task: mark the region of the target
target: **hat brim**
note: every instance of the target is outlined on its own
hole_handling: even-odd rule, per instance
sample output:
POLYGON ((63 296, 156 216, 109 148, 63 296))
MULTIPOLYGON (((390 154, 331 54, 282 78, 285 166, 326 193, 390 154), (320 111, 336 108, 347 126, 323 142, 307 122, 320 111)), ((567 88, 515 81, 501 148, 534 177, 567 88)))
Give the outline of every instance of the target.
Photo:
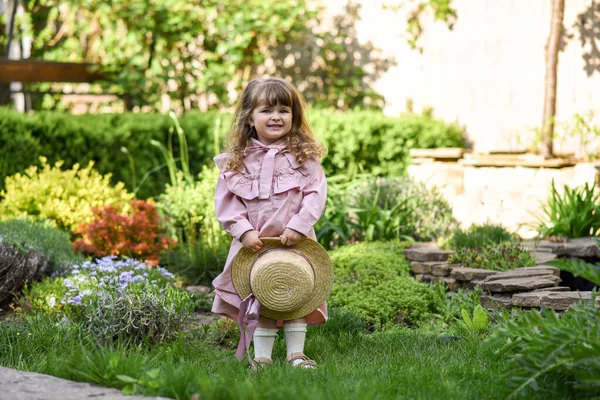
POLYGON ((282 244, 280 238, 260 238, 264 245, 257 253, 242 247, 233 259, 231 268, 233 285, 242 300, 251 294, 250 273, 254 260, 261 254, 269 249, 278 248, 288 249, 292 248, 300 252, 308 258, 313 267, 315 278, 314 290, 310 298, 305 304, 294 310, 286 312, 272 310, 262 305, 260 309, 260 314, 265 317, 276 320, 290 320, 302 318, 318 308, 327 298, 331 291, 333 282, 333 265, 326 250, 317 242, 308 238, 304 238, 297 244, 293 246, 286 246, 282 244))

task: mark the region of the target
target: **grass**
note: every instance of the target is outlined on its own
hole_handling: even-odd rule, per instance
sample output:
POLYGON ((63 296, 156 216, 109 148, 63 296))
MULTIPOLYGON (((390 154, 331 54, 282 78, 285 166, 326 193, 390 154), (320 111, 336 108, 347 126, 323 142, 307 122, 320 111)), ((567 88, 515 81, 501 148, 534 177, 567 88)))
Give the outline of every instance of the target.
MULTIPOLYGON (((31 318, 25 323, 0 324, 0 365, 48 374, 72 380, 90 382, 144 395, 186 399, 197 393, 204 399, 325 399, 499 399, 506 390, 506 383, 500 378, 505 360, 494 353, 494 349, 484 345, 483 339, 477 338, 443 342, 438 339, 437 334, 424 329, 412 330, 398 326, 383 332, 366 334, 346 316, 333 312, 329 324, 309 329, 305 352, 317 360, 319 367, 314 371, 293 369, 283 362, 285 355, 285 344, 281 337, 277 339, 274 351, 275 363, 257 373, 250 370, 247 364, 238 362, 231 349, 222 349, 211 344, 202 329, 172 342, 151 347, 128 348, 121 344, 102 346, 86 338, 77 326, 57 326, 54 321, 38 317, 31 318)), ((567 399, 576 394, 568 392, 568 386, 548 379, 534 392, 528 393, 527 399, 567 399)))

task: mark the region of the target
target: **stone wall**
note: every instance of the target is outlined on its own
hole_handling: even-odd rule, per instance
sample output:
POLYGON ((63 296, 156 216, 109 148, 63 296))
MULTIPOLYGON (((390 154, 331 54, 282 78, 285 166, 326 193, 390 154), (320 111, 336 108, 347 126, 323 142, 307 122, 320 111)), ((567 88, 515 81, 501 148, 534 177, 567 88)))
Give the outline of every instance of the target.
MULTIPOLYGON (((593 291, 585 290, 572 290, 562 282, 560 270, 544 263, 559 257, 576 258, 591 260, 600 260, 600 250, 591 238, 572 239, 568 243, 535 242, 531 241, 523 242, 522 246, 535 254, 537 265, 501 271, 473 268, 459 264, 448 264, 447 260, 452 251, 439 249, 435 243, 417 243, 405 251, 405 256, 411 263, 412 273, 416 279, 426 283, 445 282, 449 291, 468 290, 478 287, 483 291, 479 302, 488 309, 510 309, 514 308, 531 309, 549 308, 560 311, 564 311, 580 301, 591 301, 593 291)), ((595 304, 600 308, 600 297, 596 297, 595 304)))
POLYGON ((438 148, 428 152, 420 149, 412 152, 413 160, 408 169, 408 174, 417 181, 425 183, 429 187, 437 187, 448 202, 452 205, 455 218, 465 227, 486 222, 501 224, 525 238, 531 238, 535 235, 536 217, 540 215, 541 206, 549 196, 552 180, 561 193, 564 185, 574 187, 598 180, 598 168, 600 163, 574 163, 563 160, 543 160, 534 155, 466 155, 454 158, 445 158, 438 148))

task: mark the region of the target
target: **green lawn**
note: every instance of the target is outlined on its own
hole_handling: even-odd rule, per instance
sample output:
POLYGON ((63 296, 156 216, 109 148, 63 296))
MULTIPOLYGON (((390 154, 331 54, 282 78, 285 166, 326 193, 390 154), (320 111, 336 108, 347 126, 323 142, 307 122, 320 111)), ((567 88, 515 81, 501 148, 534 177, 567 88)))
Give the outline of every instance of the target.
MULTIPOLYGON (((168 344, 129 349, 117 345, 103 346, 83 337, 78 327, 57 326, 55 322, 39 318, 30 319, 27 324, 0 325, 0 365, 20 369, 45 373, 73 380, 91 382, 111 387, 132 389, 142 394, 185 399, 198 392, 201 399, 297 399, 502 399, 508 396, 507 382, 501 376, 504 361, 480 338, 442 342, 436 334, 423 329, 415 330, 399 327, 372 334, 363 333, 348 317, 333 312, 330 322, 323 326, 309 329, 305 351, 319 363, 315 371, 294 369, 284 363, 285 343, 278 337, 274 351, 275 363, 258 372, 251 371, 246 363, 239 363, 229 348, 224 349, 211 343, 215 336, 199 330, 168 344)), ((560 380, 545 379, 536 392, 525 393, 526 399, 572 399, 560 380)))

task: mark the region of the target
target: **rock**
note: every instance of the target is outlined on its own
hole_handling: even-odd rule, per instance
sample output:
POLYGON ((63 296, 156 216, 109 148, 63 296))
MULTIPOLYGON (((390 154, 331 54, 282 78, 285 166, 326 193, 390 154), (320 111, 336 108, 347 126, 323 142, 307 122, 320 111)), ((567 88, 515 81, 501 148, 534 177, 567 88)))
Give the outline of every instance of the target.
POLYGON ((407 260, 414 261, 426 262, 439 261, 447 261, 449 255, 453 253, 453 251, 447 250, 442 250, 438 248, 432 247, 428 247, 424 246, 422 247, 411 247, 405 250, 405 256, 407 260))
POLYGON ((483 290, 494 293, 521 292, 526 291, 530 291, 534 289, 557 286, 560 281, 560 278, 548 275, 546 276, 523 277, 515 278, 503 279, 488 281, 489 277, 479 285, 483 290))
POLYGON ((532 292, 542 291, 561 292, 567 292, 571 291, 569 287, 563 286, 557 286, 555 287, 551 287, 539 289, 536 289, 532 292))
POLYGON ((581 300, 589 302, 591 300, 592 292, 549 292, 540 300, 540 305, 545 307, 557 310, 566 310, 581 300))
POLYGON ((555 259, 559 257, 554 253, 548 252, 544 252, 536 251, 535 254, 536 264, 546 264, 546 263, 555 259))
POLYGON ((426 283, 430 283, 432 280, 433 276, 428 274, 415 274, 415 276, 414 276, 416 280, 426 283))
POLYGON ((522 247, 532 250, 539 251, 545 251, 554 253, 559 257, 585 257, 583 258, 595 257, 600 258, 600 248, 597 246, 592 237, 586 237, 582 238, 578 238, 570 239, 566 242, 552 242, 545 240, 537 241, 526 241, 521 243, 522 247))
POLYGON ((452 269, 447 263, 436 263, 431 266, 431 274, 435 276, 449 276, 452 269))
POLYGON ((459 289, 460 285, 460 283, 453 278, 448 277, 444 276, 432 276, 432 282, 445 282, 447 286, 449 291, 455 292, 459 289))
POLYGON ((450 276, 458 280, 465 281, 470 281, 476 279, 482 279, 488 276, 493 275, 497 273, 497 271, 488 270, 475 268, 461 267, 457 267, 452 269, 450 276))
POLYGON ((198 285, 199 286, 190 286, 186 287, 186 290, 192 293, 200 292, 205 293, 209 293, 213 290, 210 287, 198 285))
POLYGON ((482 294, 480 297, 480 301, 481 305, 485 308, 500 309, 512 309, 512 294, 493 294, 495 295, 482 294))
POLYGON ((411 269, 414 274, 431 274, 433 264, 434 265, 436 265, 444 262, 435 261, 433 262, 426 262, 412 261, 411 264, 411 269))
POLYGON ((520 307, 529 307, 527 308, 537 307, 539 308, 541 303, 541 299, 547 296, 551 292, 547 291, 539 290, 538 291, 519 293, 515 293, 512 297, 512 302, 513 306, 520 307))
POLYGON ((495 274, 489 276, 485 278, 486 282, 497 280, 509 279, 527 277, 543 277, 547 276, 551 279, 558 278, 557 283, 561 282, 559 276, 560 272, 557 268, 549 266, 544 266, 542 267, 530 267, 520 268, 499 272, 495 274))

